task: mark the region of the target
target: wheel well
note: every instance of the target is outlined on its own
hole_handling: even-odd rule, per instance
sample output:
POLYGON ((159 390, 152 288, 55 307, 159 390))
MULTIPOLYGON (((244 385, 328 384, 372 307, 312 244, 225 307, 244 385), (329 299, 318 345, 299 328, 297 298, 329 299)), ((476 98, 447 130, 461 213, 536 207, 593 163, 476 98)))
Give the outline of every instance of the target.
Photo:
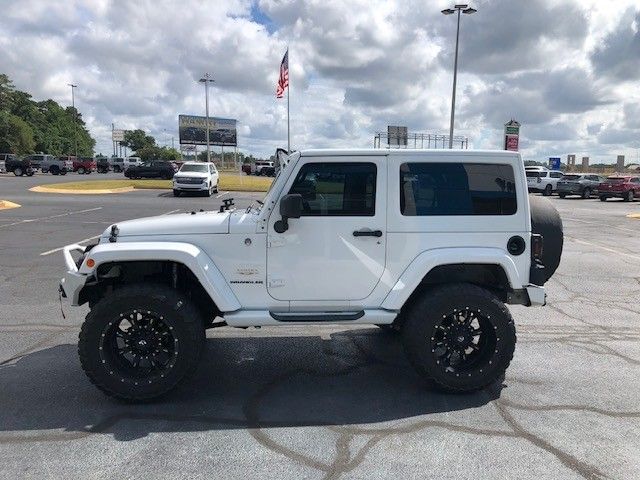
POLYGON ((464 283, 476 285, 490 291, 499 298, 502 302, 507 302, 507 296, 512 290, 509 280, 502 266, 494 264, 448 264, 435 267, 428 272, 406 302, 402 309, 403 311, 412 305, 416 298, 425 293, 426 290, 438 285, 457 283, 464 283))
POLYGON ((132 261, 130 262, 110 262, 98 266, 95 275, 80 292, 79 299, 79 304, 89 302, 90 306, 99 301, 102 297, 116 289, 125 288, 127 285, 157 283, 166 285, 176 289, 192 300, 200 311, 208 326, 212 324, 215 318, 222 314, 202 285, 188 267, 181 263, 170 261, 132 261))

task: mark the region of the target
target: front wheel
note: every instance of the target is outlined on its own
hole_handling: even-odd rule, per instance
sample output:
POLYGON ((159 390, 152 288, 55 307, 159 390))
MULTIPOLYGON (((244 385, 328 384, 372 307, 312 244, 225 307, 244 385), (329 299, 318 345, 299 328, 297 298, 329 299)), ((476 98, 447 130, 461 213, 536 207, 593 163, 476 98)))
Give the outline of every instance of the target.
POLYGON ((606 202, 607 198, 606 196, 600 196, 599 199, 602 202, 606 202))
POLYGON ((591 197, 591 189, 589 188, 585 188, 582 193, 582 198, 585 199, 590 199, 591 197))
POLYGON ((78 168, 77 173, 82 175, 83 174, 85 173, 85 169, 83 167, 79 167, 81 168, 78 168))
POLYGON ((20 167, 16 167, 13 172, 15 176, 23 176, 24 174, 24 172, 22 168, 20 167))
POLYGON ((546 196, 551 196, 553 191, 553 188, 551 184, 548 184, 543 191, 543 195, 546 196))
POLYGON ((108 395, 131 401, 145 401, 159 396, 174 388, 186 377, 195 371, 205 341, 205 332, 201 315, 193 303, 178 291, 165 286, 164 285, 134 285, 116 291, 100 300, 88 314, 80 332, 78 349, 82 368, 93 383, 108 395))
POLYGON ((467 392, 478 390, 501 381, 514 353, 516 341, 514 322, 506 306, 490 292, 471 284, 450 284, 427 291, 410 309, 402 326, 403 342, 410 361, 420 374, 446 391, 467 392))
POLYGON ((564 193, 559 193, 559 198, 563 199, 566 198, 566 194, 564 193))
POLYGON ((634 194, 633 190, 629 190, 625 195, 623 200, 626 202, 633 202, 634 200, 634 194))
POLYGON ((179 197, 181 194, 182 193, 178 190, 174 189, 173 192, 174 197, 179 197))

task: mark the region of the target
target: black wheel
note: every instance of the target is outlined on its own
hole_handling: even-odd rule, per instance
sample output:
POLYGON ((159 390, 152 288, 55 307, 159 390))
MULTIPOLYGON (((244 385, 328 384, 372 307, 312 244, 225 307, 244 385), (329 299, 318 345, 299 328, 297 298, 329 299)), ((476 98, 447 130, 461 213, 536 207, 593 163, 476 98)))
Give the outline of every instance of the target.
POLYGON ((92 382, 106 394, 125 400, 142 401, 157 397, 172 389, 187 376, 195 371, 204 344, 205 332, 201 316, 194 304, 178 291, 161 285, 134 285, 116 291, 100 300, 87 315, 79 336, 79 354, 82 367, 92 382))
POLYGON ((607 198, 606 196, 600 196, 599 199, 602 202, 606 202, 607 198))
POLYGON ((66 175, 67 173, 66 167, 64 170, 63 168, 60 172, 60 175, 66 175))
POLYGON ((173 189, 175 190, 173 190, 173 194, 175 197, 179 197, 181 194, 182 193, 178 190, 173 189))
POLYGON ((23 176, 24 174, 24 173, 21 167, 16 167, 13 172, 15 176, 23 176))
POLYGON ((532 233, 539 234, 543 236, 544 245, 542 257, 542 262, 544 265, 544 273, 545 281, 550 279, 560 264, 563 248, 564 239, 563 232, 563 225, 561 217, 552 202, 548 199, 537 196, 529 196, 530 206, 531 225, 532 233))
POLYGON ((214 188, 214 193, 218 193, 219 192, 218 188, 218 184, 217 182, 214 188))
POLYGON ((60 171, 58 167, 52 166, 50 169, 50 173, 53 175, 59 175, 60 171))
POLYGON ((546 196, 551 196, 553 191, 553 188, 551 184, 548 184, 543 191, 543 195, 546 196))
POLYGON ((591 197, 591 189, 587 187, 587 188, 584 189, 581 196, 582 196, 583 199, 590 199, 591 197))
POLYGON ((634 200, 634 194, 633 190, 629 190, 625 195, 623 199, 623 201, 628 202, 633 202, 634 200))
POLYGON ((506 306, 488 291, 470 284, 449 284, 428 291, 411 307, 402 326, 403 342, 409 359, 418 372, 444 390, 458 392, 469 392, 481 389, 502 380, 515 350, 516 338, 514 322, 506 306))
POLYGON ((77 171, 78 174, 84 174, 85 172, 85 171, 84 167, 79 167, 77 171))
POLYGON ((566 194, 564 193, 559 193, 558 196, 559 194, 559 198, 563 199, 566 198, 566 194))
POLYGON ((49 172, 49 170, 45 168, 42 168, 41 171, 44 175, 45 174, 49 172))
POLYGON ((26 173, 27 176, 30 177, 34 175, 35 173, 35 171, 31 169, 28 169, 26 173))

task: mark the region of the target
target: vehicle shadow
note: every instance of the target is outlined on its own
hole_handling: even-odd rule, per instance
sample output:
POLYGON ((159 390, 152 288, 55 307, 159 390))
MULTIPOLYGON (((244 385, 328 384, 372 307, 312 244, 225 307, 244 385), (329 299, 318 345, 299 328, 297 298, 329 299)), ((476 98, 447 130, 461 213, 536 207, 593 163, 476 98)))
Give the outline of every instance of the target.
POLYGON ((399 339, 395 335, 372 329, 338 331, 326 339, 315 336, 227 336, 208 338, 206 351, 196 374, 172 393, 152 403, 130 404, 111 399, 93 387, 80 369, 76 345, 59 345, 29 354, 12 363, 0 367, 0 384, 4 393, 0 396, 0 442, 77 438, 95 433, 106 433, 121 441, 137 439, 154 432, 176 432, 300 426, 326 426, 376 424, 437 413, 476 408, 500 396, 500 388, 464 395, 445 394, 429 388, 406 361, 399 339))

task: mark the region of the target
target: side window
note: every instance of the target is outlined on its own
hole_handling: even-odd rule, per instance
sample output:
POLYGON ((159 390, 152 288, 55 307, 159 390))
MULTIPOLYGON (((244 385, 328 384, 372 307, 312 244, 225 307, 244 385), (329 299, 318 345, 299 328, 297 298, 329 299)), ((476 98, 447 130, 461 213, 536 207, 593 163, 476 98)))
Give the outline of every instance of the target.
POLYGON ((308 163, 301 167, 289 192, 301 194, 303 199, 303 216, 375 216, 375 194, 377 169, 374 163, 346 162, 344 163, 308 163))
POLYGON ((516 188, 513 169, 510 165, 461 163, 405 163, 400 166, 400 207, 402 215, 409 216, 488 215, 511 215, 517 212, 516 188))
POLYGON ((636 177, 634 178, 633 179, 632 177, 631 182, 636 183, 640 183, 640 178, 636 177))
POLYGON ((560 178, 564 175, 560 172, 551 172, 550 176, 552 177, 550 178, 560 178))

